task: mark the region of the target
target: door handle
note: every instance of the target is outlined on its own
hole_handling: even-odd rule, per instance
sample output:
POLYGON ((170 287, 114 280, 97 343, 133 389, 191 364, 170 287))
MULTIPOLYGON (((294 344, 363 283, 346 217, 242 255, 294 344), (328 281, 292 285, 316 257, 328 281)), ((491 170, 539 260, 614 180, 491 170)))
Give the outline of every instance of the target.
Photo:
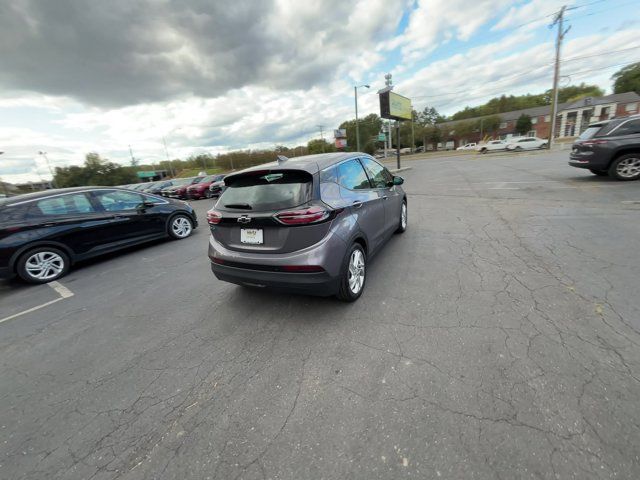
POLYGON ((353 207, 357 209, 361 208, 363 205, 363 203, 359 201, 354 201, 353 203, 353 207))

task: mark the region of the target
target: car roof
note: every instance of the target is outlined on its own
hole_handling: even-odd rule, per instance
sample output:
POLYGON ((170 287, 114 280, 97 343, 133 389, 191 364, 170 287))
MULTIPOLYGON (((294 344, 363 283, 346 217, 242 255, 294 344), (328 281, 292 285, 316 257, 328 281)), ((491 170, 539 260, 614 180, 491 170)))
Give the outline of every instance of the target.
POLYGON ((19 195, 3 199, 0 199, 0 206, 8 206, 41 199, 43 198, 70 193, 109 189, 127 190, 121 187, 111 186, 85 186, 83 187, 73 187, 56 189, 52 189, 36 192, 19 195))
POLYGON ((370 157, 370 155, 360 152, 334 152, 328 153, 308 155, 290 158, 282 162, 275 161, 247 168, 237 172, 229 173, 226 178, 249 172, 270 169, 299 170, 305 171, 312 174, 317 172, 330 166, 351 158, 370 157))

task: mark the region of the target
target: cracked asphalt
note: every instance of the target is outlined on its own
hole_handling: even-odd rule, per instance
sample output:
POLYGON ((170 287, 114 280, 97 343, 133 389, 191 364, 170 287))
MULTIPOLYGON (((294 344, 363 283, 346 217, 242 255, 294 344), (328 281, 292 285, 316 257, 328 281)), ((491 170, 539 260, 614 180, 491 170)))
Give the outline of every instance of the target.
MULTIPOLYGON (((0 479, 564 479, 640 479, 640 182, 619 183, 566 166, 566 152, 509 156, 468 156, 404 162, 413 168, 403 173, 409 198, 409 230, 393 238, 369 266, 366 291, 355 305, 328 299, 277 294, 220 283, 211 275, 206 254, 208 232, 205 224, 185 241, 156 243, 81 265, 59 282, 76 295, 0 324, 0 479)), ((56 294, 47 286, 29 287, 14 281, 0 283, 0 318, 51 300, 56 294)), ((208 200, 195 203, 202 221, 208 200)))

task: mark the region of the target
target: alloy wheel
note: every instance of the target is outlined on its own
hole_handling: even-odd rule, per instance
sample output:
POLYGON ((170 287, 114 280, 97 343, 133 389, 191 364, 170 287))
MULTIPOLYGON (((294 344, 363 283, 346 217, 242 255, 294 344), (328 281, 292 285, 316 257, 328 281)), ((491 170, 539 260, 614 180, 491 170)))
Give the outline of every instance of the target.
POLYGON ((365 262, 363 252, 359 249, 355 249, 351 255, 349 263, 349 274, 348 278, 349 288, 354 295, 357 295, 363 287, 365 278, 365 262))
POLYGON ((407 216, 408 218, 407 211, 407 207, 406 203, 402 203, 401 218, 401 227, 403 230, 406 229, 407 225, 407 216))
POLYGON ((25 269, 29 276, 37 280, 46 281, 58 277, 63 271, 65 267, 64 259, 55 252, 41 251, 29 256, 25 264, 25 269))
POLYGON ((172 231, 177 238, 184 238, 190 235, 192 228, 191 222, 187 218, 180 216, 174 219, 171 226, 172 231))
POLYGON ((621 160, 616 167, 616 171, 619 176, 623 178, 630 179, 637 177, 640 173, 640 158, 631 157, 621 160))

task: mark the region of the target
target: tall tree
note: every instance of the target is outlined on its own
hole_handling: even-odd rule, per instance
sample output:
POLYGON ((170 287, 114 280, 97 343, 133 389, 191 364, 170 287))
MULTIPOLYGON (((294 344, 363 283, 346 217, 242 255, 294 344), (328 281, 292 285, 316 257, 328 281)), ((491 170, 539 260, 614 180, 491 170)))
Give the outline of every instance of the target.
POLYGON ((516 120, 515 131, 520 134, 524 135, 531 131, 532 125, 532 121, 530 115, 523 114, 516 120))
POLYGON ((613 75, 612 78, 614 81, 613 89, 615 93, 635 92, 640 94, 640 62, 638 62, 624 67, 613 75))
POLYGON ((85 161, 83 166, 56 167, 54 178, 55 183, 59 188, 66 187, 96 185, 103 185, 108 186, 134 183, 138 180, 135 173, 131 167, 125 167, 101 158, 99 154, 92 152, 85 155, 85 161))

